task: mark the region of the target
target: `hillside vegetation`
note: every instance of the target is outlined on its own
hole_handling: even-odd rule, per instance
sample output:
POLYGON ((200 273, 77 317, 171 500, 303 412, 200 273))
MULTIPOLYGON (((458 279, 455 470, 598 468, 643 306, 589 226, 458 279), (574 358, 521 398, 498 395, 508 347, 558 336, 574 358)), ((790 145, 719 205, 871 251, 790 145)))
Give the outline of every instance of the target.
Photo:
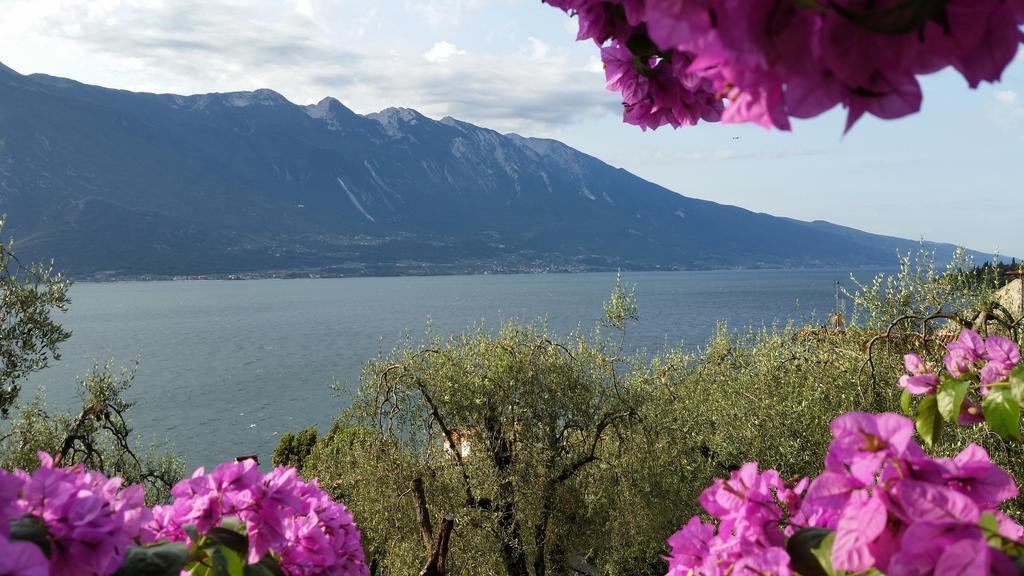
MULTIPOLYGON (((850 293, 854 308, 845 329, 784 325, 737 330, 724 325, 695 353, 674 349, 626 354, 629 325, 643 317, 635 295, 618 284, 605 308, 606 320, 588 333, 552 334, 542 322, 504 325, 496 334, 478 328, 456 336, 429 335, 423 342, 411 341, 368 363, 351 407, 319 438, 312 429, 283 438, 274 462, 295 465, 351 507, 363 530, 371 567, 378 574, 435 573, 440 554, 450 574, 473 574, 663 574, 666 537, 699 510, 699 493, 713 481, 752 459, 791 478, 818 474, 829 441, 828 424, 845 411, 901 411, 897 378, 904 372, 902 355, 912 349, 941 364, 942 345, 964 327, 1022 340, 1022 321, 999 306, 994 273, 960 274, 970 266, 959 258, 943 270, 924 254, 902 259, 899 273, 856 286, 850 293)), ((935 449, 939 454, 976 441, 1019 480, 1024 479, 1024 462, 1019 444, 1005 443, 981 428, 956 428, 935 449)), ((1015 503, 1008 512, 1020 519, 1020 508, 1015 503)))

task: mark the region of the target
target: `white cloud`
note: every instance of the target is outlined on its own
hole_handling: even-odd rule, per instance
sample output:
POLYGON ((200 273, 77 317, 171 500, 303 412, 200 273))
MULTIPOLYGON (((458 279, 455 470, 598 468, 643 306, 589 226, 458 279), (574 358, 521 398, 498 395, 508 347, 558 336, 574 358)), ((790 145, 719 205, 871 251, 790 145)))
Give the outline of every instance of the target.
POLYGON ((716 161, 727 160, 736 158, 738 154, 736 150, 728 149, 717 149, 715 150, 688 153, 684 155, 684 159, 690 161, 716 161))
POLYGON ((530 44, 530 52, 531 58, 538 60, 542 60, 547 58, 551 48, 544 42, 536 37, 530 36, 527 39, 530 44))
POLYGON ((1024 141, 1024 99, 1017 92, 1007 89, 995 89, 993 93, 994 98, 998 104, 992 112, 991 115, 994 122, 1001 127, 1017 133, 1019 140, 1024 141))
POLYGON ((1013 106, 1019 104, 1019 97, 1013 90, 1002 90, 998 89, 994 91, 994 95, 997 101, 1009 106, 1013 106))
POLYGON ((482 0, 412 0, 406 5, 424 19, 429 26, 434 29, 448 29, 461 27, 464 16, 469 12, 479 9, 483 6, 482 0))
MULTIPOLYGON (((412 107, 433 118, 449 115, 493 129, 554 137, 562 127, 589 118, 621 115, 619 100, 587 66, 588 51, 583 55, 521 37, 519 50, 512 42, 465 51, 451 38, 435 44, 424 54, 422 43, 384 25, 394 15, 349 3, 308 0, 316 18, 309 18, 297 0, 289 4, 243 0, 84 0, 3 0, 6 9, 0 12, 0 60, 22 73, 42 72, 115 88, 185 94, 270 88, 301 105, 332 95, 360 114, 391 106, 412 107), (444 65, 424 65, 426 60, 444 65)), ((474 4, 456 1, 456 12, 474 4)))
POLYGON ((454 56, 460 56, 466 54, 465 50, 460 49, 452 43, 443 40, 435 43, 423 56, 428 61, 434 63, 443 63, 448 61, 454 56))
POLYGON ((301 16, 309 18, 314 18, 315 16, 312 0, 293 0, 292 2, 295 12, 301 16))

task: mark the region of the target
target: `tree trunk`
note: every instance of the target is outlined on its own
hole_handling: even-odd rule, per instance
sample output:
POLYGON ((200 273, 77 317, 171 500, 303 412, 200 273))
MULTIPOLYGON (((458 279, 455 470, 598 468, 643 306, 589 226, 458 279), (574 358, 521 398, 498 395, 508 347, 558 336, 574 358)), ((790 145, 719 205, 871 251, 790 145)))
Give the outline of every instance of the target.
POLYGON ((534 576, 545 576, 546 572, 546 550, 548 526, 549 526, 552 506, 551 501, 553 496, 551 490, 546 488, 542 497, 542 506, 539 519, 534 528, 535 549, 534 568, 534 576))
POLYGON ((426 563, 419 576, 446 576, 446 562, 449 546, 450 538, 454 525, 454 518, 451 516, 445 516, 440 522, 436 539, 433 543, 431 552, 426 563))
POLYGON ((433 536, 429 512, 427 508, 425 496, 424 486, 422 478, 418 477, 411 480, 411 490, 414 502, 418 525, 428 558, 430 557, 434 549, 433 536))
POLYGON ((513 447, 497 419, 492 416, 485 419, 484 427, 488 435, 490 454, 499 481, 496 488, 497 530, 500 540, 500 552, 508 576, 529 576, 526 554, 516 510, 514 488, 510 470, 513 462, 513 447))
POLYGON ((500 550, 504 565, 508 576, 529 576, 526 555, 519 526, 514 507, 510 502, 502 506, 497 522, 499 536, 501 540, 500 550))
POLYGON ((422 478, 417 477, 411 481, 411 489, 417 516, 417 522, 426 550, 426 563, 418 576, 446 576, 446 559, 448 554, 450 539, 454 526, 454 518, 450 515, 442 518, 435 538, 432 530, 429 511, 427 506, 424 487, 422 478))

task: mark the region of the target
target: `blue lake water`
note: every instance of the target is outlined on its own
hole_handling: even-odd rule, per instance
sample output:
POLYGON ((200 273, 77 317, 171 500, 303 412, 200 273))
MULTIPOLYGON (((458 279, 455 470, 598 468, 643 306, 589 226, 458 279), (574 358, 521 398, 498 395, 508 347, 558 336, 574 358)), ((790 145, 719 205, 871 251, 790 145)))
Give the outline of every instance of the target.
MULTIPOLYGON (((138 402, 131 415, 137 432, 145 440, 169 438, 176 449, 186 455, 190 465, 208 465, 240 454, 259 453, 265 462, 281 433, 315 424, 324 431, 346 402, 329 387, 335 382, 354 387, 365 361, 398 343, 405 333, 422 336, 429 318, 436 333, 455 333, 482 321, 494 328, 503 320, 545 317, 552 330, 563 334, 578 326, 588 330, 602 316, 602 306, 614 284, 614 274, 562 274, 226 281, 84 283, 73 286, 71 310, 61 319, 74 334, 62 349, 63 359, 27 380, 22 397, 27 400, 36 386, 45 385, 50 404, 70 408, 76 399, 74 381, 95 363, 112 357, 121 366, 141 362, 130 396, 138 402)), ((848 285, 849 271, 797 270, 627 273, 622 280, 637 287, 641 321, 630 329, 628 345, 655 350, 667 344, 695 348, 706 342, 721 319, 736 328, 792 319, 803 321, 824 318, 833 309, 836 280, 848 285)), ((869 278, 874 271, 858 271, 858 278, 869 278)))

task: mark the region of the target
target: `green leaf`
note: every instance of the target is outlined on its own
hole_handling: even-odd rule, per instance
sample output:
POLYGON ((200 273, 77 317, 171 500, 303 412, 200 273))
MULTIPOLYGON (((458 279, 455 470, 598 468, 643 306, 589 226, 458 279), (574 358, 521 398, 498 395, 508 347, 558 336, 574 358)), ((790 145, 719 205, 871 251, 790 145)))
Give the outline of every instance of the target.
POLYGON ((995 433, 1004 438, 1011 438, 1020 439, 1020 418, 1021 406, 1014 398, 1010 390, 1004 387, 990 389, 989 393, 983 398, 982 407, 984 416, 990 427, 995 433))
POLYGON ((917 416, 915 422, 915 426, 919 434, 927 446, 931 447, 940 443, 943 425, 942 417, 939 411, 936 396, 931 395, 926 397, 918 404, 917 416))
POLYGON ((212 563, 212 571, 211 576, 244 576, 245 562, 242 555, 231 549, 224 546, 218 546, 208 550, 212 563))
POLYGON ((992 533, 999 533, 999 527, 998 520, 994 513, 990 512, 985 512, 980 517, 978 524, 984 531, 992 533))
POLYGON ((206 558, 185 567, 192 576, 245 576, 245 563, 242 556, 233 550, 221 545, 203 546, 206 558))
POLYGON ((909 391, 904 389, 901 394, 900 398, 900 402, 901 408, 904 414, 909 417, 913 415, 911 408, 911 404, 912 396, 909 391))
POLYGON ((176 576, 180 574, 187 561, 189 550, 185 543, 175 542, 147 546, 129 548, 121 567, 114 576, 176 576))
POLYGON ((207 532, 206 537, 209 546, 223 546, 244 556, 248 551, 248 540, 246 536, 228 528, 220 527, 214 527, 207 532))
POLYGON ((1009 386, 1012 395, 1019 405, 1024 405, 1024 363, 1020 363, 1011 373, 1009 379, 1009 386))
POLYGON ((978 524, 983 531, 985 538, 989 545, 998 548, 1002 548, 1003 541, 999 529, 999 522, 996 516, 993 512, 985 512, 980 517, 978 524))
POLYGON ((238 518, 234 516, 224 516, 221 520, 219 524, 220 527, 235 531, 235 532, 244 533, 245 529, 245 524, 238 518))
POLYGON ((789 538, 786 544, 786 552, 790 556, 792 569, 803 576, 832 576, 836 573, 832 570, 831 559, 831 548, 834 537, 834 532, 821 528, 806 528, 798 531, 789 538))
POLYGON ((968 388, 968 382, 957 379, 944 379, 940 385, 936 394, 937 406, 940 413, 947 422, 956 423, 958 417, 968 388))
POLYGON ((18 519, 11 521, 9 539, 23 541, 31 542, 37 545, 48 559, 51 553, 49 537, 42 520, 37 517, 29 515, 25 515, 18 519))
POLYGON ((832 565, 832 550, 834 542, 836 536, 835 532, 830 532, 813 551, 814 555, 818 560, 826 574, 833 576, 837 574, 832 565))
POLYGON ((245 576, 286 576, 277 561, 268 553, 261 559, 259 563, 245 566, 244 571, 245 576))

